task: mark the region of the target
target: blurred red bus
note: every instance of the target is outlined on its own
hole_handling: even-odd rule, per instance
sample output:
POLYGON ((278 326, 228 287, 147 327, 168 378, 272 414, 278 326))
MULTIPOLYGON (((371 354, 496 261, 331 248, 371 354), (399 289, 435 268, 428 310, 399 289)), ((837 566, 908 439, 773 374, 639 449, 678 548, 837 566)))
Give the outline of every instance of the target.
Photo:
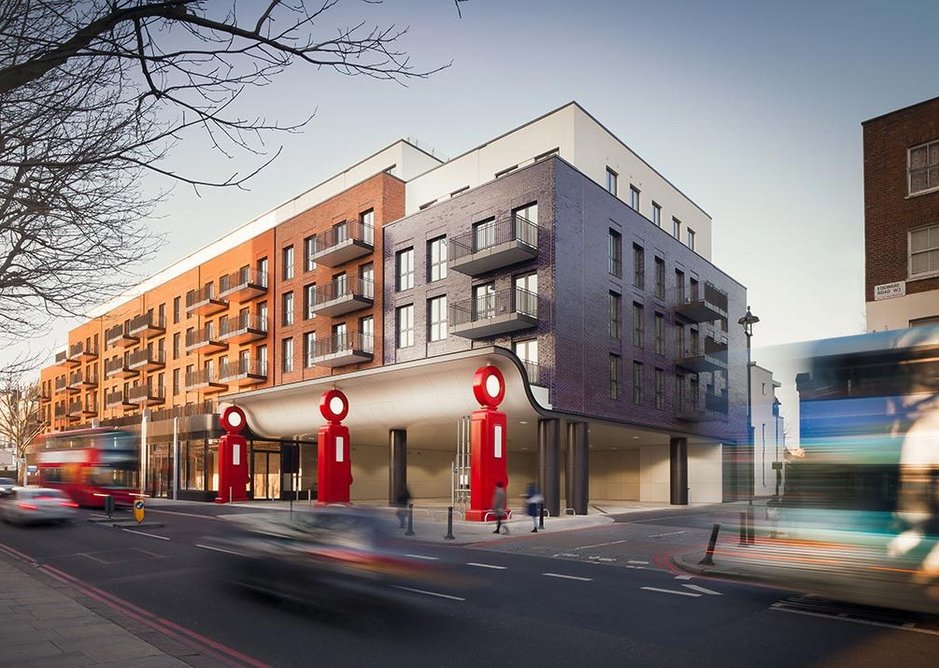
POLYGON ((103 507, 105 496, 110 494, 117 505, 130 505, 133 500, 132 495, 139 491, 139 438, 130 432, 106 428, 94 428, 46 434, 39 437, 34 447, 41 485, 65 491, 79 505, 91 507, 103 507))

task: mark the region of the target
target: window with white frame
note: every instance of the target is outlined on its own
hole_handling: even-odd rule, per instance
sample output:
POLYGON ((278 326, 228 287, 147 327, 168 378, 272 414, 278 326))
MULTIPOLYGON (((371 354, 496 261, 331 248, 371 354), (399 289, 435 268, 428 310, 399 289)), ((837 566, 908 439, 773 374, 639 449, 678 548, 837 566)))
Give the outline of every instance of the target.
POLYGON ((439 341, 447 338, 447 296, 443 295, 428 300, 428 317, 429 329, 428 336, 430 341, 439 341))
POLYGON ((909 270, 911 278, 920 276, 929 275, 939 272, 939 224, 911 231, 909 235, 909 247, 910 251, 909 270))
POLYGON ((653 217, 652 221, 657 227, 661 227, 661 206, 653 201, 652 205, 653 213, 653 217))
POLYGON ((361 286, 360 288, 364 296, 369 299, 374 299, 374 264, 370 262, 359 266, 359 275, 361 286))
POLYGON ((473 250, 476 252, 489 248, 495 245, 495 220, 491 218, 484 221, 473 224, 473 250))
POLYGON ((479 285, 473 287, 473 305, 474 309, 473 316, 475 320, 481 320, 495 318, 495 288, 494 283, 488 283, 479 285))
POLYGON ((311 319, 315 317, 314 308, 315 310, 316 290, 316 283, 305 286, 304 291, 304 315, 305 319, 311 319))
POLYGON ((939 139, 924 144, 910 148, 908 154, 908 190, 910 195, 939 188, 939 139))
POLYGON ((286 338, 282 340, 282 372, 292 372, 294 367, 293 355, 294 351, 293 342, 293 338, 286 338))
POLYGON ((640 207, 640 190, 634 186, 630 184, 630 207, 636 211, 639 211, 640 207))
POLYGON ((292 245, 283 249, 282 255, 283 269, 283 280, 291 280, 294 276, 294 249, 292 245))
POLYGON ((410 248, 400 251, 396 255, 396 290, 401 291, 414 288, 414 253, 413 248, 410 248))
POLYGON ((672 220, 673 226, 673 237, 680 240, 681 226, 681 221, 673 216, 672 220))
POLYGON ((535 384, 540 384, 544 381, 541 377, 541 368, 538 363, 538 339, 527 339, 513 342, 513 350, 522 362, 527 372, 530 383, 535 384))
POLYGON ((316 253, 316 235, 312 235, 305 238, 304 243, 305 271, 310 271, 316 269, 316 261, 313 259, 316 253))
POLYGON ((361 343, 363 351, 370 352, 374 351, 374 316, 367 316, 360 319, 359 325, 362 339, 361 343))
POLYGON ((362 228, 363 239, 367 244, 372 245, 374 244, 374 210, 370 210, 360 213, 360 221, 362 228))
POLYGON ((687 245, 690 250, 695 250, 695 231, 690 228, 686 228, 687 236, 687 245))
POLYGON ((617 173, 608 167, 606 169, 606 187, 607 191, 615 196, 617 193, 617 181, 618 177, 617 173))
POLYGON ((282 300, 282 325, 292 325, 294 321, 294 295, 292 291, 283 294, 282 300))
POLYGON ((414 342, 414 310, 413 305, 406 305, 396 308, 396 331, 397 333, 396 348, 404 348, 413 346, 414 342))
POLYGON ((304 365, 306 369, 314 366, 314 360, 316 344, 316 332, 306 332, 304 335, 304 365))
POLYGON ((428 243, 428 281, 432 282, 443 279, 447 277, 447 240, 445 236, 441 236, 431 240, 428 243))

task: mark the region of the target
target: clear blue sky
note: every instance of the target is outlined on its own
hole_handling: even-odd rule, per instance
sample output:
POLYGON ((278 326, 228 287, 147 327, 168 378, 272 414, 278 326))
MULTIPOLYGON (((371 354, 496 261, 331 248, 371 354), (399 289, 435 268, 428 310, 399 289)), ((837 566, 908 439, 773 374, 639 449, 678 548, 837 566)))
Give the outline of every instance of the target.
MULTIPOLYGON (((149 275, 400 137, 416 137, 446 155, 455 155, 572 99, 577 101, 713 216, 713 261, 748 288, 753 311, 762 319, 755 329, 754 346, 858 333, 864 330, 861 121, 938 95, 939 7, 935 2, 622 2, 531 0, 473 0, 462 5, 462 21, 450 0, 387 1, 379 6, 347 0, 333 14, 333 25, 366 21, 411 25, 404 44, 418 68, 454 61, 452 68, 406 87, 296 66, 268 88, 245 96, 243 112, 294 122, 316 109, 316 116, 302 134, 275 138, 285 144, 282 157, 251 183, 249 192, 203 190, 200 197, 181 185, 171 191, 152 226, 168 240, 156 258, 138 271, 149 275)), ((201 172, 249 168, 208 156, 206 147, 192 141, 178 148, 167 166, 200 165, 201 172)), ((65 325, 41 342, 50 349, 65 345, 65 325)))

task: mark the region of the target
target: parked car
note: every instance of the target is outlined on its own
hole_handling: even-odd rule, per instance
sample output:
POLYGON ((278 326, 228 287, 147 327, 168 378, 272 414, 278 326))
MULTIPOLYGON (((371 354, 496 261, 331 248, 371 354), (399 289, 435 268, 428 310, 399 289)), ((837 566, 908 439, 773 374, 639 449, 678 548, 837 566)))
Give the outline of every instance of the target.
POLYGON ((72 520, 76 513, 77 504, 61 490, 33 487, 14 487, 11 494, 4 497, 0 503, 0 518, 5 522, 10 522, 22 525, 42 523, 65 522, 72 520))
POLYGON ((13 478, 2 477, 0 480, 0 497, 8 496, 12 494, 13 490, 16 486, 16 482, 13 478))

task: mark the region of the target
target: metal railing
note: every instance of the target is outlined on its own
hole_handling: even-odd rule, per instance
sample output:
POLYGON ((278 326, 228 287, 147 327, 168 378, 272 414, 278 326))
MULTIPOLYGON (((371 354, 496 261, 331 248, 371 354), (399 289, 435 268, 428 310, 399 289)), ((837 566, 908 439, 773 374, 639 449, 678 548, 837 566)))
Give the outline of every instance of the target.
POLYGON ((226 302, 227 300, 221 298, 216 295, 215 285, 211 284, 188 293, 186 297, 186 308, 190 309, 196 306, 212 300, 220 302, 226 302))
POLYGON ((360 296, 370 299, 374 299, 374 285, 373 281, 356 276, 347 276, 316 287, 314 294, 314 305, 318 306, 345 296, 360 296))
POLYGON ((533 248, 538 248, 538 225, 518 215, 513 215, 477 225, 470 232, 452 237, 448 243, 448 260, 455 260, 488 248, 513 241, 517 241, 533 248))
POLYGON ((216 332, 214 327, 207 326, 186 333, 185 342, 187 348, 202 344, 207 342, 219 340, 219 336, 216 332))
POLYGON ((154 399, 160 401, 165 400, 165 388, 161 386, 153 388, 148 384, 142 384, 128 389, 127 395, 128 401, 134 402, 139 400, 154 399))
POLYGON ((165 329, 166 323, 165 318, 151 312, 137 316, 130 321, 128 329, 129 333, 146 329, 165 329))
POLYGON ((314 357, 322 357, 345 351, 351 351, 360 350, 367 353, 373 353, 374 339, 372 335, 354 331, 341 334, 335 334, 325 339, 316 341, 314 357))
POLYGON ((117 390, 107 393, 105 396, 105 407, 107 408, 121 405, 127 401, 123 390, 117 390))
POLYGON ((218 376, 223 383, 229 379, 244 376, 253 376, 266 377, 267 373, 266 364, 257 359, 250 359, 244 360, 241 359, 221 364, 218 376))
MULTIPOLYGON (((245 313, 247 314, 241 314, 237 317, 222 321, 219 330, 219 337, 224 338, 231 335, 250 330, 254 330, 266 334, 268 330, 267 318, 256 314, 245 313)), ((187 337, 187 345, 191 345, 188 341, 187 337)), ((203 340, 209 339, 200 339, 200 343, 203 340)))
POLYGON ((138 351, 132 352, 127 355, 126 364, 129 368, 142 364, 165 364, 165 351, 159 349, 155 351, 148 349, 143 349, 138 351))
POLYGON ((349 240, 359 241, 370 245, 374 245, 374 228, 360 221, 351 220, 335 226, 324 232, 317 234, 316 239, 316 254, 322 253, 349 240))
POLYGON ((450 325, 456 326, 478 321, 491 319, 501 315, 516 313, 534 318, 538 318, 538 295, 522 288, 517 287, 481 295, 454 303, 449 307, 450 325))
POLYGON ((200 385, 213 384, 225 384, 221 381, 219 372, 213 369, 202 368, 191 372, 187 372, 185 376, 185 386, 188 388, 200 385))
POLYGON ((268 277, 267 272, 263 272, 249 267, 245 267, 220 278, 219 294, 223 296, 227 292, 233 291, 250 286, 258 286, 262 288, 268 288, 268 277))
POLYGON ((526 372, 531 385, 548 386, 550 379, 550 370, 548 368, 526 360, 521 360, 526 372))

